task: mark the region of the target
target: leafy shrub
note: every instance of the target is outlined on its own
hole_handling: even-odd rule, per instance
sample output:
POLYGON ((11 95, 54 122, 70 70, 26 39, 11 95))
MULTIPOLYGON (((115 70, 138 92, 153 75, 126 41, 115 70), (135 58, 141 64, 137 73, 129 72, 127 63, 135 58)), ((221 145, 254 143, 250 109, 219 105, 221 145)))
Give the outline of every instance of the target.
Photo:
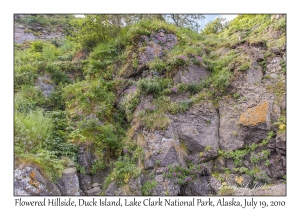
POLYGON ((51 118, 46 116, 42 111, 36 111, 34 112, 32 111, 27 114, 18 112, 15 113, 15 144, 22 149, 24 153, 29 153, 29 152, 33 153, 38 150, 43 148, 44 141, 50 138, 53 127, 53 122, 51 118))
POLYGON ((173 82, 169 79, 163 79, 156 77, 152 79, 143 79, 139 80, 137 84, 141 91, 145 94, 158 94, 164 89, 168 87, 168 85, 171 85, 172 83, 173 82))
POLYGON ((184 185, 189 183, 198 176, 199 176, 204 173, 204 170, 206 170, 206 165, 203 164, 197 165, 190 164, 188 167, 185 167, 180 165, 172 166, 172 165, 165 169, 164 176, 171 178, 176 180, 175 183, 180 185, 184 185))
POLYGON ((142 187, 142 193, 144 196, 148 196, 152 195, 153 189, 156 188, 157 184, 158 183, 154 180, 150 181, 147 181, 142 187))
POLYGON ((28 113, 31 111, 35 110, 45 105, 47 101, 43 94, 41 90, 36 88, 32 86, 23 85, 22 87, 21 85, 21 89, 15 96, 15 109, 17 112, 28 113))
POLYGON ((136 178, 140 175, 141 171, 141 168, 137 167, 135 162, 127 155, 126 155, 122 157, 119 157, 117 161, 114 164, 114 169, 106 179, 105 182, 106 187, 110 182, 115 181, 117 185, 121 186, 127 184, 131 178, 136 178))

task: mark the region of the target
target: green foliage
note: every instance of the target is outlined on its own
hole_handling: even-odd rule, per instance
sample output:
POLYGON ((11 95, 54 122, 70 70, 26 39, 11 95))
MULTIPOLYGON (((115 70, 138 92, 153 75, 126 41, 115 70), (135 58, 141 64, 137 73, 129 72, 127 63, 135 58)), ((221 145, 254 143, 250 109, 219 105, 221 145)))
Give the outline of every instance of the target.
POLYGON ((48 64, 45 69, 46 71, 47 72, 51 74, 51 78, 57 85, 61 83, 63 84, 70 83, 70 79, 68 78, 67 74, 62 71, 61 72, 60 66, 59 66, 52 64, 48 64))
POLYGON ((60 177, 61 177, 63 169, 65 168, 65 160, 63 159, 59 159, 56 155, 49 151, 45 150, 39 150, 35 155, 31 154, 17 154, 17 162, 29 163, 38 166, 38 167, 42 172, 50 181, 54 182, 60 177))
POLYGON ((138 90, 136 86, 131 87, 133 88, 127 90, 127 92, 124 97, 122 102, 121 103, 122 107, 124 110, 126 114, 127 118, 129 121, 131 120, 133 116, 133 112, 134 112, 137 106, 140 101, 140 93, 139 88, 138 90))
POLYGON ((174 102, 173 102, 169 105, 168 110, 170 113, 174 115, 179 113, 183 113, 189 110, 189 109, 192 105, 192 101, 188 100, 190 101, 174 102))
POLYGON ((156 188, 157 184, 158 183, 154 180, 150 181, 147 181, 142 187, 142 194, 145 196, 151 196, 154 188, 156 188))
POLYGON ((71 39, 81 44, 83 48, 87 48, 90 49, 94 48, 97 44, 102 43, 103 43, 110 40, 116 36, 120 29, 119 27, 115 25, 110 23, 110 21, 109 16, 105 15, 98 14, 98 15, 89 14, 84 16, 86 17, 82 18, 77 18, 72 20, 71 23, 73 30, 70 36, 71 39))
POLYGON ((24 113, 16 112, 15 115, 15 145, 21 149, 25 153, 34 152, 38 150, 43 148, 44 141, 50 138, 53 127, 53 123, 51 118, 46 116, 42 111, 32 111, 28 113, 24 113))
POLYGON ((256 163, 260 160, 262 159, 266 159, 269 154, 270 154, 268 150, 264 150, 260 152, 262 153, 256 154, 254 154, 253 151, 260 147, 262 147, 268 144, 269 141, 273 136, 274 135, 272 131, 268 133, 268 137, 260 143, 259 144, 255 144, 255 143, 249 146, 246 146, 246 148, 241 150, 237 150, 233 151, 225 152, 221 150, 218 151, 218 154, 221 156, 228 158, 233 159, 235 167, 236 166, 240 166, 243 164, 243 160, 245 156, 251 152, 251 159, 252 157, 251 161, 252 163, 256 163))
POLYGON ((202 164, 198 165, 189 164, 189 166, 187 167, 179 165, 174 166, 172 165, 169 166, 164 173, 164 176, 169 178, 176 179, 175 182, 177 184, 181 185, 185 185, 189 183, 193 180, 198 176, 204 173, 204 170, 206 170, 206 165, 202 164))
POLYGON ((39 89, 35 88, 32 86, 23 85, 20 90, 15 96, 15 110, 18 112, 26 113, 36 110, 45 105, 47 100, 46 99, 42 93, 43 92, 39 89))
POLYGON ((114 163, 114 168, 110 174, 107 177, 105 181, 105 186, 107 186, 110 182, 115 181, 117 185, 121 186, 127 184, 131 178, 136 178, 140 175, 141 171, 141 168, 137 167, 135 162, 127 155, 126 155, 122 157, 117 158, 119 159, 114 163))
POLYGON ((201 33, 205 35, 216 34, 220 33, 220 32, 226 28, 228 28, 228 23, 225 18, 219 18, 219 17, 214 20, 206 24, 206 25, 204 29, 201 33))
POLYGON ((144 79, 140 79, 137 83, 137 84, 139 88, 143 94, 154 94, 158 95, 162 90, 166 88, 170 85, 172 84, 172 80, 168 79, 164 79, 157 77, 150 79, 146 78, 144 79))

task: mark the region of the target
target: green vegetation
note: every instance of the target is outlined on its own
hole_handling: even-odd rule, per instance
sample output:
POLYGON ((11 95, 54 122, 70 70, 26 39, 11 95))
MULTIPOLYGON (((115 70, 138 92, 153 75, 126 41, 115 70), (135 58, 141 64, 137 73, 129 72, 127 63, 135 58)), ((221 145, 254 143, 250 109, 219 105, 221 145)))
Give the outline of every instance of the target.
MULTIPOLYGON (((14 81, 15 104, 14 109, 15 131, 14 129, 15 158, 17 164, 28 163, 36 165, 49 180, 57 180, 69 161, 73 161, 80 173, 85 173, 84 169, 77 162, 78 146, 94 145, 94 160, 91 170, 93 174, 106 169, 111 170, 105 181, 105 187, 114 180, 119 186, 126 186, 131 179, 138 177, 142 172, 144 156, 144 148, 138 146, 135 137, 138 129, 157 130, 166 130, 171 122, 170 116, 186 112, 195 105, 208 101, 218 107, 220 99, 229 96, 239 100, 246 100, 238 93, 231 93, 229 84, 245 71, 255 66, 251 55, 238 46, 280 47, 285 43, 286 25, 284 18, 272 20, 270 15, 240 15, 228 24, 222 19, 218 19, 208 24, 201 34, 196 20, 202 19, 202 15, 100 15, 87 15, 83 18, 76 18, 71 15, 26 15, 17 19, 15 24, 29 26, 25 31, 41 36, 41 27, 53 32, 62 29, 66 37, 55 40, 38 40, 15 44, 14 81), (147 43, 140 41, 142 35, 149 36, 164 29, 165 34, 175 34, 177 44, 165 51, 140 68, 140 55, 147 47, 147 43), (209 76, 197 83, 179 84, 174 80, 174 75, 191 65, 196 65, 209 71, 209 76), (269 31, 278 31, 281 37, 274 39, 269 37, 269 31), (51 86, 53 90, 50 95, 45 94, 43 86, 51 86), (146 71, 150 76, 144 76, 140 71, 146 71)), ((256 174, 266 179, 265 175, 255 170, 244 169, 241 162, 246 155, 251 155, 251 164, 263 163, 270 166, 268 149, 255 154, 256 149, 267 144, 274 133, 270 133, 269 137, 260 143, 249 146, 242 150, 227 152, 219 151, 220 155, 233 160, 239 173, 256 174)), ((204 171, 205 165, 194 165, 188 160, 188 167, 179 166, 169 167, 164 176, 176 179, 176 184, 183 185, 188 183, 204 171)), ((274 90, 277 100, 285 94, 284 80, 269 85, 268 91, 274 90)), ((142 190, 143 195, 150 195, 157 184, 154 180, 144 183, 142 190)), ((265 49, 264 59, 257 63, 265 72, 268 59, 274 55, 265 49)), ((282 117, 274 125, 278 126, 278 132, 285 132, 286 119, 282 117)), ((286 63, 282 59, 281 64, 283 74, 286 74, 286 63)), ((186 156, 187 151, 186 146, 181 143, 180 148, 186 156)), ((211 151, 211 146, 206 146, 205 152, 211 151)), ((162 165, 158 160, 155 167, 162 165)), ((203 151, 198 157, 204 156, 203 151)), ((231 172, 227 168, 226 173, 231 172)))
POLYGON ((154 189, 157 185, 157 184, 155 180, 151 180, 153 181, 149 181, 144 184, 142 188, 142 193, 144 196, 148 196, 152 195, 153 188, 154 189))

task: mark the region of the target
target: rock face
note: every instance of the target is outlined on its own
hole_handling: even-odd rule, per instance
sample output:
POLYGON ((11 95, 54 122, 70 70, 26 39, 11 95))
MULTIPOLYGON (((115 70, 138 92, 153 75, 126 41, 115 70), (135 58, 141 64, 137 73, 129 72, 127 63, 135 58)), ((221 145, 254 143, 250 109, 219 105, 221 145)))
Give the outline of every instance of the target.
POLYGON ((57 30, 52 31, 48 31, 48 29, 41 27, 29 27, 25 28, 24 26, 20 25, 16 25, 15 28, 15 33, 14 42, 18 44, 21 44, 27 41, 43 40, 52 39, 61 39, 63 36, 62 29, 60 28, 55 29, 57 30), (33 32, 37 32, 38 35, 34 35, 33 32))
POLYGON ((177 38, 175 35, 171 34, 166 34, 164 30, 161 30, 157 32, 159 33, 154 33, 149 36, 151 37, 145 36, 147 35, 142 35, 138 41, 135 47, 135 49, 139 49, 138 52, 131 55, 131 61, 135 61, 136 63, 137 64, 126 66, 125 68, 122 75, 126 77, 133 77, 143 72, 147 67, 147 63, 151 61, 157 57, 161 57, 164 55, 164 51, 168 51, 174 46, 177 44, 177 38))
POLYGON ((79 190, 80 192, 79 182, 76 168, 68 168, 63 171, 62 179, 61 177, 58 181, 58 186, 60 189, 62 195, 70 196, 79 195, 80 195, 79 190))
POLYGON ((37 88, 41 89, 44 96, 47 97, 51 94, 54 89, 55 86, 52 83, 50 76, 46 75, 44 76, 38 77, 36 82, 35 85, 37 88))
POLYGON ((217 156, 217 151, 219 148, 219 137, 218 133, 219 123, 219 118, 218 114, 216 110, 211 103, 203 103, 203 104, 192 107, 187 113, 170 116, 172 120, 173 130, 177 131, 177 135, 179 140, 184 144, 185 144, 188 150, 195 158, 196 160, 199 156, 200 151, 204 154, 200 157, 199 161, 207 161, 217 156))
POLYGON ((14 195, 17 196, 26 196, 30 195, 41 196, 58 196, 62 195, 58 187, 54 184, 48 181, 43 177, 38 169, 32 166, 26 166, 22 168, 15 169, 14 174, 14 195))
POLYGON ((179 67, 179 71, 177 73, 174 78, 174 83, 177 84, 181 83, 183 84, 198 83, 202 80, 209 76, 209 72, 203 67, 198 65, 190 65, 186 68, 183 67, 179 67))
POLYGON ((212 187, 211 186, 210 181, 210 177, 202 176, 204 177, 198 177, 200 178, 194 181, 181 188, 181 193, 179 194, 190 196, 208 196, 213 194, 214 192, 212 187))

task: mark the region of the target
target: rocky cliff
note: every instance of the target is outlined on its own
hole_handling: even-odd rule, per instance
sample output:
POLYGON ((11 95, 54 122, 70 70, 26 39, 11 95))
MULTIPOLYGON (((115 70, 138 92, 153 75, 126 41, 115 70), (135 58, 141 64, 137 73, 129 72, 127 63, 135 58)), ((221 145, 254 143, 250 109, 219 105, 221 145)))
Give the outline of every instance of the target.
MULTIPOLYGON (((68 72, 78 72, 82 81, 74 80, 62 88, 66 121, 68 143, 76 145, 76 157, 61 169, 61 175, 54 181, 46 177, 37 161, 24 164, 21 157, 16 161, 15 178, 15 195, 168 195, 172 196, 179 195, 199 196, 212 195, 285 195, 286 159, 285 111, 286 107, 286 54, 284 15, 241 16, 230 22, 229 27, 218 34, 200 35, 165 24, 158 24, 153 27, 138 24, 127 32, 131 36, 122 49, 122 56, 109 63, 104 63, 113 57, 111 46, 100 46, 98 51, 92 51, 88 55, 81 50, 73 54, 68 72), (79 73, 81 68, 85 69, 83 73, 79 73)), ((49 98, 52 92, 60 91, 53 80, 55 74, 50 71, 37 77, 33 85, 44 93, 44 97, 49 98), (44 83, 53 85, 46 87, 44 83)), ((23 26, 18 25, 15 32, 15 43, 21 43, 24 39, 32 41, 34 35, 20 35, 23 26)), ((43 106, 51 112, 53 108, 46 105, 43 106)), ((59 154, 57 158, 63 158, 65 154, 59 154)), ((69 73, 66 78, 73 80, 69 73)))

